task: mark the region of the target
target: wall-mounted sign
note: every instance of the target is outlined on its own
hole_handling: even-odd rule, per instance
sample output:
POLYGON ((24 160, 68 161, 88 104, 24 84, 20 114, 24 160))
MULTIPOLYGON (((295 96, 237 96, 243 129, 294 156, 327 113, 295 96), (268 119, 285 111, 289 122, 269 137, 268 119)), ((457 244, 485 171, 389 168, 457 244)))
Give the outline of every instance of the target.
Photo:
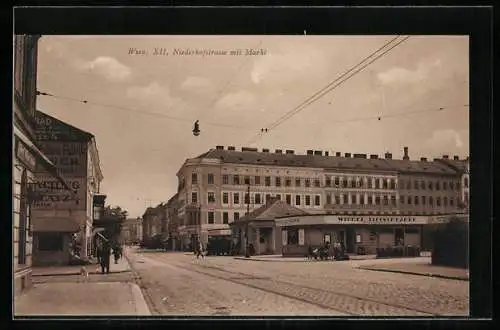
POLYGON ((36 159, 35 157, 31 151, 24 143, 17 139, 16 140, 16 156, 28 169, 33 170, 36 168, 36 159))
POLYGON ((316 215, 274 219, 277 227, 296 226, 325 225, 348 224, 371 225, 410 225, 425 224, 431 222, 433 217, 425 216, 368 216, 370 215, 355 216, 331 215, 325 214, 327 215, 316 215))
POLYGON ((361 243, 361 236, 362 235, 358 234, 356 236, 356 243, 361 243))
POLYGON ((54 209, 77 210, 86 210, 86 194, 87 186, 85 178, 70 179, 66 180, 73 191, 71 192, 66 189, 58 180, 50 177, 38 177, 34 185, 35 194, 40 197, 33 203, 33 210, 50 210, 54 209), (78 201, 76 201, 72 193, 76 194, 78 201))
POLYGON ((66 176, 85 176, 87 169, 87 142, 71 142, 49 141, 39 143, 40 149, 50 160, 57 168, 59 172, 66 176))
POLYGON ((304 233, 304 229, 299 229, 298 232, 298 244, 300 245, 304 245, 304 238, 305 240, 304 233))

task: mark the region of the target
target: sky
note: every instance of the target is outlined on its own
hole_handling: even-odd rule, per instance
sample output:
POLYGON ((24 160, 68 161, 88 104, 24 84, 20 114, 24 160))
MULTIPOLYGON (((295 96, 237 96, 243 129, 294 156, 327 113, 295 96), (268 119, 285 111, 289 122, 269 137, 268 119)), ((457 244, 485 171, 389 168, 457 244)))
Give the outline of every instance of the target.
POLYGON ((302 36, 44 36, 39 40, 37 89, 57 96, 38 96, 37 106, 39 110, 93 134, 96 139, 104 178, 100 192, 107 194, 107 203, 127 209, 131 217, 141 216, 147 207, 168 201, 177 191, 177 172, 187 158, 195 157, 218 145, 227 146, 294 150, 298 154, 305 154, 308 149, 336 152, 376 154, 393 153, 393 158, 402 158, 404 145, 408 147, 410 159, 441 157, 445 154, 466 157, 469 153, 469 41, 467 36, 413 36, 372 63, 336 88, 264 134, 260 132, 378 49, 396 36, 302 36), (192 133, 194 120, 199 120, 201 133, 197 138, 192 133), (246 56, 246 49, 259 50, 246 56), (241 49, 241 55, 230 54, 241 49))

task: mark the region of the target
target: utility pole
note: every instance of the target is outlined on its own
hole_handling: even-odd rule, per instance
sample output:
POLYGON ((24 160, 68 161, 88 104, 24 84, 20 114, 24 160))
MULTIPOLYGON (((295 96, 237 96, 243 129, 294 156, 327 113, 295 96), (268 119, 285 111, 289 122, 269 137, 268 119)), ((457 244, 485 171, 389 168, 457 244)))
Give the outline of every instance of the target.
POLYGON ((248 195, 247 203, 247 210, 246 217, 247 215, 246 232, 246 248, 245 257, 248 258, 250 257, 249 244, 249 232, 248 234, 249 228, 249 221, 248 217, 250 208, 250 183, 248 183, 247 190, 247 197, 248 195))

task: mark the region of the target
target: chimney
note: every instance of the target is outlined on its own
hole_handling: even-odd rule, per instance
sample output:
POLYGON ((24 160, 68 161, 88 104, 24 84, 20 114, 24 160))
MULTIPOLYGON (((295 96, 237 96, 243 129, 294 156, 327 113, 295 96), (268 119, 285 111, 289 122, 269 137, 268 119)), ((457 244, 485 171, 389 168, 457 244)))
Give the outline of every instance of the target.
POLYGON ((336 154, 336 157, 341 157, 341 152, 336 152, 335 156, 336 154))
POLYGON ((326 150, 324 155, 326 156, 329 156, 329 152, 327 151, 326 150))
POLYGON ((286 154, 294 154, 294 150, 286 150, 286 154))
POLYGON ((370 159, 378 159, 378 155, 374 154, 371 154, 370 157, 370 159))
POLYGON ((404 147, 404 153, 403 160, 409 160, 408 151, 408 147, 404 147))
POLYGON ((390 153, 386 152, 385 155, 385 159, 392 159, 392 153, 390 153))
POLYGON ((454 155, 453 158, 455 160, 459 160, 459 156, 458 155, 454 155))
POLYGON ((235 151, 235 147, 233 146, 228 146, 228 148, 227 149, 231 151, 235 151))
POLYGON ((216 149, 219 150, 224 150, 224 146, 216 146, 216 149))
POLYGON ((345 156, 346 158, 350 158, 351 157, 351 153, 345 153, 345 156))
POLYGON ((322 151, 314 151, 314 155, 318 155, 321 156, 322 155, 322 151))
POLYGON ((282 150, 280 149, 276 149, 275 152, 277 154, 282 154, 282 150))
POLYGON ((445 159, 449 159, 449 156, 447 155, 443 155, 442 158, 445 159))
POLYGON ((307 155, 313 155, 314 154, 313 150, 307 150, 307 155))
POLYGON ((265 153, 269 153, 269 149, 265 148, 261 150, 263 151, 261 152, 265 153))
POLYGON ((427 158, 423 157, 422 157, 419 159, 423 162, 427 162, 427 158))

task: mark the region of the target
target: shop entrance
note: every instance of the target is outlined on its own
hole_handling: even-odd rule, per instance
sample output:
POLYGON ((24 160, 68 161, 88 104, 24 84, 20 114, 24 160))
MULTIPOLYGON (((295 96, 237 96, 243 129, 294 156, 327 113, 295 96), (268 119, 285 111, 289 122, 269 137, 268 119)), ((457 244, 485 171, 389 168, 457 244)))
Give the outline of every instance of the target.
POLYGON ((346 233, 346 243, 345 241, 346 251, 349 253, 354 253, 355 251, 355 232, 354 228, 347 228, 346 233))

